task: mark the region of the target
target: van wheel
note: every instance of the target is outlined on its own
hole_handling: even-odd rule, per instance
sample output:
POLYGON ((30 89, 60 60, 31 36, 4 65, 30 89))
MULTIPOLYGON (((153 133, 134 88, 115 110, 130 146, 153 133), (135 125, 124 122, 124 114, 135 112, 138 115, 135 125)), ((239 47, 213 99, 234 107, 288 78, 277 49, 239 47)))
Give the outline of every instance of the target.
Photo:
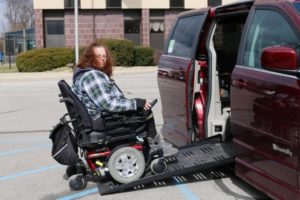
POLYGON ((143 154, 139 151, 131 147, 121 147, 113 153, 109 159, 108 163, 108 167, 110 174, 114 180, 120 183, 129 183, 137 180, 143 175, 145 168, 145 159, 143 154))

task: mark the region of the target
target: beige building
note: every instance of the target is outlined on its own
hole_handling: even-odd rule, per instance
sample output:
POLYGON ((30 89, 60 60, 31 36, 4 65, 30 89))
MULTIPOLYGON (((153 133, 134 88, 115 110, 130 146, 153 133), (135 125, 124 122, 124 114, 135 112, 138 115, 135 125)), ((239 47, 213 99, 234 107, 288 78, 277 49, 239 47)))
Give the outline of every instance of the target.
MULTIPOLYGON (((162 51, 165 38, 167 37, 171 27, 179 13, 187 10, 205 7, 212 5, 218 5, 231 2, 233 0, 140 0, 78 0, 79 4, 78 19, 79 45, 83 47, 96 39, 103 38, 114 38, 131 39, 136 45, 149 46, 162 51)), ((52 47, 74 47, 74 0, 53 0, 49 1, 41 0, 33 0, 34 4, 35 16, 36 48, 52 47)))

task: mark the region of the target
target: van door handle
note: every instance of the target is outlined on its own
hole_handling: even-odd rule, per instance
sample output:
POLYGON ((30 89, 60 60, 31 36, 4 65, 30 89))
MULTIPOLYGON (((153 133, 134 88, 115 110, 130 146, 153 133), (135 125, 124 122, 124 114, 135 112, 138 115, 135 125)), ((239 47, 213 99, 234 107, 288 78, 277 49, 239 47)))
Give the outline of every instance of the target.
POLYGON ((246 87, 247 85, 247 83, 245 81, 241 80, 232 80, 232 86, 239 87, 241 89, 246 87))
POLYGON ((273 95, 277 92, 274 90, 268 90, 265 89, 261 90, 262 93, 266 95, 273 95))

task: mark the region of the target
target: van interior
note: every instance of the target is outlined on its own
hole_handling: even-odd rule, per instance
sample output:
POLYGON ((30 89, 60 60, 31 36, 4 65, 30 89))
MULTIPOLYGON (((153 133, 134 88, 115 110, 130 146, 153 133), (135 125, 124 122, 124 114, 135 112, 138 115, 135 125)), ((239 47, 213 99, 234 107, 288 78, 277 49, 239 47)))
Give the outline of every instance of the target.
MULTIPOLYGON (((248 13, 239 13, 237 14, 224 15, 217 18, 213 24, 210 31, 211 34, 208 34, 207 44, 206 45, 209 56, 208 63, 209 70, 208 75, 208 86, 206 104, 204 122, 206 138, 216 135, 221 134, 224 140, 230 137, 230 90, 231 74, 235 66, 237 58, 240 41, 243 29, 248 13)), ((197 130, 196 126, 195 130, 197 130)))

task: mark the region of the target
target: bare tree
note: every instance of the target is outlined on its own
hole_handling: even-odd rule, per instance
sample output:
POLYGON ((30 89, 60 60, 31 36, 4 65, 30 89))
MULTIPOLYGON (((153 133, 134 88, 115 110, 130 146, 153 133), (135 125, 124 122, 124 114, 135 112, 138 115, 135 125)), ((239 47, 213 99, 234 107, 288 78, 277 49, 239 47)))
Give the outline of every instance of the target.
POLYGON ((6 26, 4 21, 0 21, 0 35, 4 33, 6 30, 6 26))
POLYGON ((34 22, 34 12, 33 7, 32 0, 2 0, 6 6, 3 12, 4 17, 6 18, 8 22, 9 30, 12 31, 28 28, 33 26, 34 22))

